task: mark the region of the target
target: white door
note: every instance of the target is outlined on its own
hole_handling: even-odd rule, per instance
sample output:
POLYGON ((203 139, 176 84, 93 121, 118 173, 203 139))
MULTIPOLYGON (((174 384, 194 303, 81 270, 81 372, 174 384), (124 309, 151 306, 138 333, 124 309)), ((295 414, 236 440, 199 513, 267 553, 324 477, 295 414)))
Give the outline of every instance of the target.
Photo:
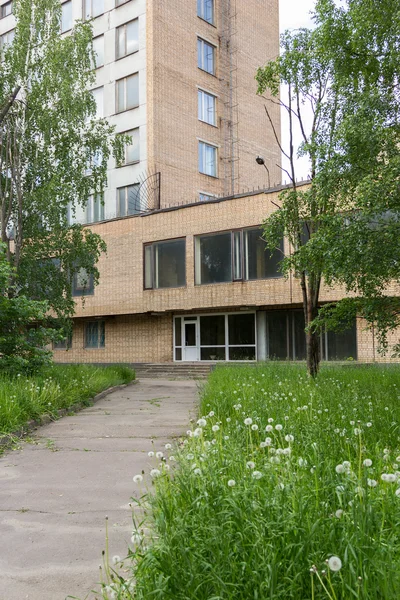
POLYGON ((190 322, 184 321, 183 324, 183 358, 182 356, 183 361, 199 361, 198 334, 198 322, 194 321, 190 322))

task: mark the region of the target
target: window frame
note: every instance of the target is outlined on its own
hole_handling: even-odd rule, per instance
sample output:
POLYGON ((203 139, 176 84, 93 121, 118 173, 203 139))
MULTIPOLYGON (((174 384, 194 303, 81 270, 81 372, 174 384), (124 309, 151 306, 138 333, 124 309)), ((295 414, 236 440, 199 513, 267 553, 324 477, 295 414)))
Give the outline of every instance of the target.
POLYGON ((218 171, 219 146, 211 143, 204 140, 198 139, 198 172, 203 175, 217 179, 219 176, 218 171), (201 159, 205 168, 206 165, 206 151, 207 147, 215 149, 215 174, 208 173, 200 170, 201 159), (202 153, 202 157, 200 160, 200 151, 202 153), (201 146, 203 146, 205 150, 201 150, 201 146))
POLYGON ((200 95, 201 97, 201 110, 197 112, 202 114, 198 114, 198 120, 213 127, 217 127, 217 96, 201 88, 198 88, 198 109, 200 108, 200 95), (213 122, 208 121, 204 118, 206 113, 205 107, 204 96, 207 96, 213 99, 213 122))
POLYGON ((99 86, 90 90, 92 94, 96 104, 96 113, 94 117, 96 119, 100 119, 104 118, 104 86, 99 86), (102 100, 102 104, 101 109, 102 107, 101 115, 98 115, 98 104, 95 97, 94 92, 100 91, 98 90, 101 90, 102 100))
POLYGON ((75 298, 75 297, 79 297, 94 296, 94 278, 93 273, 89 273, 87 280, 87 285, 81 287, 77 285, 77 280, 79 273, 85 267, 81 267, 73 274, 71 290, 71 296, 75 298))
POLYGON ((207 0, 197 0, 197 16, 204 21, 209 24, 215 27, 215 4, 214 0, 208 0, 212 2, 212 15, 211 20, 206 19, 204 15, 205 11, 205 3, 207 0))
POLYGON ((7 31, 0 35, 0 51, 4 49, 7 46, 11 45, 15 37, 15 28, 12 29, 7 31), (12 35, 12 39, 13 40, 4 42, 4 38, 8 37, 10 34, 14 34, 12 35))
POLYGON ((104 66, 105 62, 104 63, 105 55, 105 45, 104 34, 100 34, 100 35, 95 36, 92 41, 93 45, 93 51, 95 55, 94 71, 104 66), (102 61, 104 61, 100 64, 97 64, 96 59, 98 55, 95 51, 94 46, 95 41, 100 39, 101 37, 103 40, 103 46, 102 61))
POLYGON ((197 65, 199 69, 215 77, 216 75, 216 54, 217 46, 206 40, 198 36, 197 41, 198 39, 197 56, 197 65), (205 67, 205 50, 206 50, 205 46, 209 46, 212 50, 212 71, 207 70, 205 67))
POLYGON ((72 0, 67 0, 61 3, 61 24, 60 22, 61 29, 61 34, 67 33, 68 32, 72 30, 74 21, 73 20, 73 5, 72 0), (71 17, 71 21, 70 26, 65 29, 63 29, 63 8, 68 5, 70 5, 71 17))
MULTIPOLYGON (((283 274, 279 273, 266 277, 252 278, 248 278, 248 265, 246 268, 246 258, 248 259, 245 241, 245 234, 247 231, 258 230, 262 228, 262 225, 254 226, 225 230, 194 235, 194 280, 195 286, 206 285, 214 285, 227 284, 239 282, 245 283, 246 282, 273 280, 283 278, 283 274), (201 283, 201 266, 200 239, 206 237, 210 237, 229 233, 231 234, 231 280, 211 283, 201 283), (237 261, 237 256, 235 240, 239 240, 239 257, 237 261), (200 271, 198 275, 197 272, 198 267, 200 271), (239 271, 239 275, 235 274, 239 271)), ((284 257, 284 238, 281 243, 283 255, 284 257)))
POLYGON ((140 99, 139 95, 140 91, 139 84, 139 72, 136 72, 121 78, 115 81, 115 114, 120 114, 129 110, 134 110, 140 106, 140 99), (137 77, 138 97, 138 103, 131 107, 127 107, 127 79, 137 77), (119 101, 119 86, 118 84, 123 81, 124 83, 124 108, 118 111, 119 101))
MULTIPOLYGON (((132 132, 138 131, 138 135, 139 158, 133 161, 128 161, 127 158, 127 149, 130 145, 126 145, 124 149, 124 160, 120 165, 119 163, 118 167, 122 167, 140 163, 141 158, 140 157, 140 127, 135 127, 135 128, 127 130, 128 131, 118 132, 117 135, 129 135, 131 131, 132 132)), ((134 136, 129 136, 132 137, 134 136)))
POLYGON ((67 351, 71 349, 72 349, 73 339, 73 332, 71 331, 64 339, 63 341, 55 342, 53 340, 52 346, 52 350, 55 351, 67 351))
POLYGON ((102 0, 103 4, 103 8, 101 12, 95 15, 93 15, 93 2, 96 0, 83 0, 82 4, 83 20, 84 21, 94 19, 101 16, 105 14, 105 0, 102 0), (90 2, 90 14, 86 14, 86 7, 90 2))
POLYGON ((116 27, 115 44, 115 60, 119 60, 125 57, 139 52, 139 18, 131 19, 131 20, 116 27), (119 31, 125 28, 125 50, 127 45, 127 26, 137 21, 138 36, 137 37, 137 49, 130 52, 126 52, 122 55, 119 55, 119 31))
POLYGON ((9 1, 4 3, 0 5, 0 20, 9 16, 13 14, 13 0, 9 0, 9 1), (10 7, 10 12, 5 13, 6 7, 10 7))
POLYGON ((128 204, 129 198, 129 194, 127 190, 132 187, 136 187, 140 191, 140 183, 136 182, 125 186, 121 186, 117 188, 117 209, 116 214, 117 212, 117 218, 123 218, 133 216, 141 213, 142 212, 140 193, 139 195, 140 210, 138 212, 130 213, 128 211, 129 206, 128 204), (120 210, 119 192, 123 189, 125 190, 125 202, 124 200, 125 208, 125 214, 121 215, 120 210))
POLYGON ((101 222, 105 220, 105 213, 104 194, 90 194, 88 198, 86 206, 85 211, 86 224, 97 223, 101 222), (99 212, 99 218, 95 220, 95 207, 98 206, 98 202, 100 199, 99 212))
POLYGON ((158 240, 156 241, 143 243, 143 290, 147 291, 152 290, 159 290, 172 289, 185 288, 187 285, 187 270, 186 272, 187 265, 186 260, 187 254, 186 250, 187 246, 186 241, 186 236, 182 237, 172 238, 164 240, 158 240), (171 242, 171 243, 178 241, 185 241, 184 261, 185 282, 181 285, 166 287, 157 287, 155 284, 156 279, 155 274, 155 256, 154 247, 158 244, 166 243, 171 242), (151 287, 146 286, 146 248, 150 248, 150 259, 151 281, 151 287))
POLYGON ((106 339, 105 330, 105 319, 97 319, 95 320, 89 320, 85 322, 84 327, 84 348, 88 350, 92 350, 103 349, 105 348, 105 337, 106 339), (97 345, 88 345, 88 330, 89 326, 96 324, 97 328, 97 345))

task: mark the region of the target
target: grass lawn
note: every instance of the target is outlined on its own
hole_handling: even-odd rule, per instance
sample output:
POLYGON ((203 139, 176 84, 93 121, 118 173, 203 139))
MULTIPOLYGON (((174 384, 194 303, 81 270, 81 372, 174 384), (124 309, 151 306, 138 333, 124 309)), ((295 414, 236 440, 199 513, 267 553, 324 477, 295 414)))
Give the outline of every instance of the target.
POLYGON ((91 398, 101 391, 116 385, 131 382, 134 378, 134 372, 126 366, 97 367, 86 365, 54 365, 44 370, 40 375, 30 377, 20 376, 12 378, 0 374, 0 435, 12 433, 24 426, 29 420, 38 419, 44 415, 57 416, 58 409, 66 409, 77 402, 89 404, 91 398))
MULTIPOLYGON (((272 364, 267 366, 218 368, 211 376, 203 392, 199 420, 195 422, 184 441, 170 449, 160 448, 166 457, 155 459, 152 471, 153 490, 140 501, 150 509, 153 540, 143 540, 141 524, 137 524, 125 568, 129 566, 132 575, 118 584, 110 580, 102 592, 107 599, 230 600, 399 599, 400 589, 400 368, 324 367, 316 382, 309 380, 303 366, 272 364)), ((139 473, 135 479, 140 495, 142 485, 139 473)))

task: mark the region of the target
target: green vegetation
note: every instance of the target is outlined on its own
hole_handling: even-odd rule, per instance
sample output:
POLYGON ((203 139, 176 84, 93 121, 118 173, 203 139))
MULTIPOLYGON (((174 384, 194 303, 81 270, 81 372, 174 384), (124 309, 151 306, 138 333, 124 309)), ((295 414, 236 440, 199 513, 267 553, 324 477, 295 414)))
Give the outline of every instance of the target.
POLYGON ((30 377, 21 375, 11 378, 0 374, 0 434, 6 434, 14 432, 25 425, 29 420, 38 419, 45 415, 56 418, 58 409, 67 409, 76 403, 90 405, 90 399, 99 392, 113 386, 130 382, 134 377, 134 372, 126 366, 95 367, 88 365, 74 365, 68 366, 54 365, 43 370, 37 375, 30 377))
MULTIPOLYGON (((155 490, 138 502, 152 517, 151 521, 137 524, 129 554, 131 578, 124 580, 111 569, 105 569, 110 578, 103 587, 104 599, 214 600, 287 599, 300 600, 397 599, 400 586, 400 540, 398 531, 400 518, 400 372, 399 368, 354 367, 323 367, 317 381, 308 377, 304 366, 271 364, 253 368, 247 366, 218 368, 211 376, 202 394, 201 416, 184 441, 173 448, 167 445, 160 465, 160 454, 150 474, 155 490), (153 532, 152 540, 143 539, 143 528, 146 524, 153 532)), ((133 480, 140 488, 142 476, 137 474, 133 480)))

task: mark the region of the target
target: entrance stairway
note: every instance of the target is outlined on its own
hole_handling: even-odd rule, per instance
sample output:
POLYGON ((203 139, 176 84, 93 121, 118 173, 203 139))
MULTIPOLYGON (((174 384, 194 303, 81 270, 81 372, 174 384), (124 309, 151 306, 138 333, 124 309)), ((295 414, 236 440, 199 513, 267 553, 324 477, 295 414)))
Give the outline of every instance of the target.
POLYGON ((180 363, 139 363, 130 365, 135 369, 137 379, 148 378, 181 379, 205 379, 210 373, 214 365, 205 363, 193 362, 184 362, 180 363))

